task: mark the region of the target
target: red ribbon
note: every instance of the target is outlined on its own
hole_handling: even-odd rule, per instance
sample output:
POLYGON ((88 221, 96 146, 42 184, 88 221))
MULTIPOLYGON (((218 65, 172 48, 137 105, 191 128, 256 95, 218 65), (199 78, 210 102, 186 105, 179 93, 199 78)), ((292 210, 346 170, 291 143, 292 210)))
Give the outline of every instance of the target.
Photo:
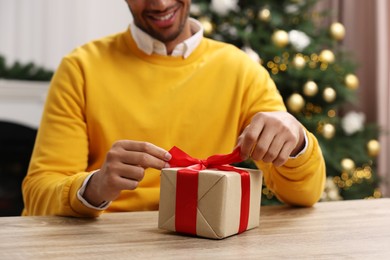
POLYGON ((196 235, 196 226, 198 191, 198 179, 199 171, 206 169, 215 168, 224 171, 233 171, 239 173, 241 176, 241 190, 242 194, 241 199, 240 222, 238 233, 242 233, 247 229, 249 216, 250 192, 250 174, 246 171, 234 167, 228 164, 242 161, 239 148, 235 149, 231 154, 221 155, 214 155, 209 157, 205 160, 200 160, 190 156, 175 146, 169 151, 173 158, 169 162, 171 167, 186 167, 186 168, 178 170, 176 184, 176 198, 175 221, 175 228, 177 232, 192 234, 196 235))

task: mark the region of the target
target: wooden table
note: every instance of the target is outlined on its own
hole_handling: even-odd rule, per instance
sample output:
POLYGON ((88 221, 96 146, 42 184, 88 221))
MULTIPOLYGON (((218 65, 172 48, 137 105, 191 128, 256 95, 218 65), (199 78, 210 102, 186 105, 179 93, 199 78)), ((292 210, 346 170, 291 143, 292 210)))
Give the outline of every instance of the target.
POLYGON ((378 199, 376 200, 366 200, 318 203, 312 208, 293 208, 285 206, 270 206, 261 208, 260 227, 222 240, 214 240, 184 236, 158 229, 157 224, 158 212, 108 213, 96 219, 87 219, 60 217, 0 217, 0 259, 112 259, 196 259, 269 259, 338 259, 342 258, 365 259, 390 259, 390 199, 378 199))

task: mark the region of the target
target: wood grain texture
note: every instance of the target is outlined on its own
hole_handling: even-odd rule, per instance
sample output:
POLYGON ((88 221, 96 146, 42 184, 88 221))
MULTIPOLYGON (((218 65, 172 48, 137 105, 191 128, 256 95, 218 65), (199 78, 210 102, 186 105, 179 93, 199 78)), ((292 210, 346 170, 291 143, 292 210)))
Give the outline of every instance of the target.
POLYGON ((270 206, 261 208, 260 227, 222 240, 213 240, 179 235, 175 233, 157 229, 158 212, 108 213, 96 219, 87 219, 60 217, 0 217, 0 259, 154 259, 256 259, 264 258, 278 259, 282 258, 291 259, 390 259, 390 199, 378 199, 376 200, 364 200, 317 203, 313 208, 295 208, 284 206, 270 206))

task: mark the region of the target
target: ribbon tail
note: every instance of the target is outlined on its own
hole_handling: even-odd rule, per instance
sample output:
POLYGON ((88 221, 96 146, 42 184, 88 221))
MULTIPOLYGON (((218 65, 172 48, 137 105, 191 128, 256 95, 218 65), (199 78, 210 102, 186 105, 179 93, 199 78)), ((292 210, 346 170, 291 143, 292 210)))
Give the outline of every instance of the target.
POLYGON ((237 147, 233 152, 229 154, 219 155, 214 155, 207 158, 207 161, 210 166, 216 165, 220 165, 236 163, 240 162, 243 160, 240 155, 240 147, 237 147))
POLYGON ((175 217, 175 228, 177 232, 179 232, 196 235, 197 204, 198 196, 198 172, 190 169, 182 169, 177 172, 176 196, 175 217))
POLYGON ((248 226, 249 219, 250 199, 250 174, 247 172, 243 173, 241 173, 241 192, 242 190, 241 207, 240 224, 238 233, 241 233, 247 230, 248 226))

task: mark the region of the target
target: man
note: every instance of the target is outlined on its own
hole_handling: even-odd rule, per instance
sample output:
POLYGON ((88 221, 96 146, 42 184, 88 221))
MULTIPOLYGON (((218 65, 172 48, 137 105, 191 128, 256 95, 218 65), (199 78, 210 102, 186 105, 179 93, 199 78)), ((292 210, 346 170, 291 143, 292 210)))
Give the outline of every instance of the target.
POLYGON ((233 46, 203 38, 201 25, 189 16, 190 0, 126 0, 135 21, 126 32, 111 36, 78 48, 64 58, 52 81, 28 173, 23 184, 25 206, 24 215, 97 216, 103 212, 147 210, 157 210, 159 201, 159 170, 169 166, 170 155, 168 149, 175 145, 197 158, 204 158, 214 154, 230 153, 236 146, 240 146, 242 159, 251 157, 264 172, 265 182, 283 202, 295 205, 311 206, 318 200, 322 192, 325 176, 324 161, 316 139, 311 133, 307 132, 295 118, 286 112, 282 100, 266 70, 233 46))

